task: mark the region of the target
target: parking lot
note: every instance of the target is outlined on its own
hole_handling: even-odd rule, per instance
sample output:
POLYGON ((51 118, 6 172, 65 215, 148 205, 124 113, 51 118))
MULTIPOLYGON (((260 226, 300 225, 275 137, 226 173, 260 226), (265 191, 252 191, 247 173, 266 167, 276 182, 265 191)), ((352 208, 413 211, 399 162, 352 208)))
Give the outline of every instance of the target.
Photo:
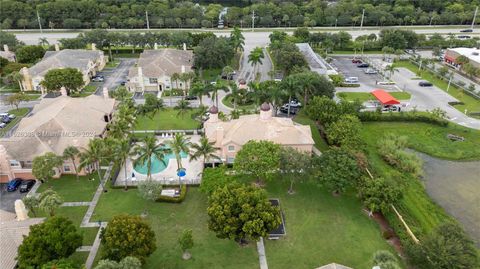
POLYGON ((379 88, 388 90, 389 89, 375 83, 385 80, 378 74, 365 74, 365 70, 368 68, 358 68, 356 64, 352 63, 352 56, 334 56, 331 65, 340 73, 346 78, 351 77, 358 77, 360 87, 345 88, 344 87, 345 91, 368 92, 376 88, 379 88))
POLYGON ((129 73, 130 68, 134 66, 137 60, 136 58, 119 58, 120 63, 117 67, 113 68, 106 68, 96 74, 100 76, 104 76, 104 82, 92 82, 92 85, 99 86, 97 91, 95 94, 99 95, 103 95, 103 87, 105 87, 109 90, 113 90, 120 86, 121 82, 127 81, 128 71, 129 73))
POLYGON ((14 208, 14 204, 17 199, 21 199, 28 193, 21 193, 17 190, 13 192, 8 192, 6 191, 6 187, 7 183, 0 183, 0 210, 4 210, 10 212, 15 212, 14 208))

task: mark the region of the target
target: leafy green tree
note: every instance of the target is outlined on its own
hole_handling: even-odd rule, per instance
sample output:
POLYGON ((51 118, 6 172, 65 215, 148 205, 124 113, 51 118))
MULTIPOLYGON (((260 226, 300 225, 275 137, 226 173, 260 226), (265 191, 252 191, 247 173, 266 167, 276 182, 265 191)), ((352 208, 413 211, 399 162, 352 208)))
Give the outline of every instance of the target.
POLYGON ((21 102, 27 101, 28 99, 26 95, 26 94, 20 92, 18 93, 17 93, 10 95, 7 96, 6 101, 9 105, 15 106, 16 110, 18 110, 18 106, 19 106, 21 102))
POLYGON ((361 123, 359 119, 354 115, 342 115, 339 119, 327 127, 327 137, 329 142, 334 145, 340 146, 354 150, 360 150, 362 146, 362 140, 360 136, 361 127, 361 123))
POLYGON ((217 168, 205 168, 202 174, 202 179, 199 190, 201 191, 209 196, 213 193, 216 189, 221 188, 230 183, 235 182, 235 178, 230 175, 228 175, 225 166, 221 166, 217 168))
POLYGON ((128 256, 131 256, 139 259, 143 263, 145 263, 145 259, 156 250, 156 243, 155 234, 148 223, 139 216, 134 216, 124 214, 120 215, 114 216, 102 233, 101 238, 104 249, 103 258, 112 260, 119 261, 128 256))
POLYGON ((300 43, 308 42, 310 38, 310 33, 308 29, 304 27, 301 27, 294 30, 293 35, 300 43))
POLYGON ((119 139, 121 140, 116 140, 114 146, 114 151, 117 163, 124 167, 125 189, 126 190, 128 189, 127 182, 127 166, 126 164, 128 159, 131 155, 131 147, 130 143, 128 139, 119 139))
POLYGON ((234 162, 234 170, 238 173, 251 176, 259 182, 272 179, 279 167, 280 163, 280 147, 279 145, 269 141, 259 141, 249 140, 236 155, 234 162))
POLYGON ((159 98, 155 95, 150 93, 148 93, 144 95, 145 100, 144 104, 138 106, 137 109, 138 114, 142 115, 146 115, 151 118, 153 118, 156 113, 164 107, 164 105, 163 100, 159 98))
POLYGON ((181 154, 189 154, 192 143, 190 142, 190 138, 180 133, 176 133, 173 137, 173 139, 166 142, 166 143, 174 154, 176 158, 178 170, 183 168, 181 160, 181 154))
MULTIPOLYGON (((221 162, 221 158, 215 154, 216 152, 219 148, 215 147, 213 142, 209 142, 208 140, 209 139, 204 136, 202 136, 199 142, 200 143, 192 143, 191 146, 192 151, 190 154, 190 160, 196 160, 200 158, 202 158, 203 166, 204 167, 207 160, 213 159, 216 160, 220 160, 221 162)), ((213 166, 215 166, 215 162, 213 162, 213 166)))
POLYGON ((63 203, 63 200, 58 193, 51 189, 48 189, 40 194, 39 201, 39 205, 38 203, 39 208, 46 212, 51 216, 55 216, 55 210, 60 207, 63 203))
POLYGON ((37 45, 30 45, 26 46, 23 46, 17 49, 15 53, 16 54, 16 58, 19 63, 35 63, 35 62, 43 57, 45 53, 45 49, 41 46, 37 45))
POLYGON ((41 266, 41 269, 78 269, 79 267, 80 266, 67 258, 63 258, 58 260, 53 260, 46 263, 41 266))
POLYGON ((387 213, 390 209, 390 205, 397 203, 402 197, 402 191, 400 187, 390 181, 383 178, 378 178, 372 179, 368 178, 364 178, 359 185, 359 195, 363 201, 364 205, 372 212, 378 212, 387 213))
POLYGON ((357 182, 361 175, 361 173, 356 159, 349 152, 344 149, 338 148, 332 148, 323 153, 320 157, 316 159, 316 164, 319 169, 319 174, 318 178, 320 183, 335 194, 341 194, 350 186, 354 186, 357 182))
POLYGON ((152 158, 155 157, 160 161, 166 166, 168 165, 164 160, 166 155, 172 151, 163 144, 157 142, 156 138, 153 136, 145 136, 140 142, 140 144, 137 144, 133 150, 136 157, 134 161, 134 165, 146 165, 147 169, 147 179, 151 179, 152 158))
POLYGON ((190 102, 186 100, 180 100, 174 108, 174 109, 178 110, 177 115, 181 117, 181 119, 183 119, 185 115, 188 111, 192 109, 190 106, 190 102))
POLYGON ((306 178, 311 168, 312 164, 312 159, 310 155, 304 152, 299 151, 293 148, 287 147, 280 149, 280 173, 286 177, 290 182, 290 186, 288 192, 289 194, 293 194, 294 192, 293 186, 296 181, 301 181, 306 178))
POLYGON ((38 207, 39 203, 39 198, 35 195, 30 195, 28 196, 24 196, 22 199, 23 202, 27 209, 31 212, 32 212, 33 216, 36 217, 36 213, 35 208, 38 207))
POLYGON ((80 88, 84 86, 83 76, 81 72, 77 69, 73 68, 63 68, 61 69, 52 69, 47 72, 43 80, 40 84, 47 89, 48 92, 58 92, 64 86, 68 94, 73 92, 77 92, 80 88))
POLYGON ((441 224, 432 232, 420 239, 421 244, 414 244, 407 246, 407 254, 413 264, 421 268, 456 269, 478 268, 480 264, 478 252, 473 242, 458 224, 448 222, 441 224))
POLYGON ((309 105, 306 109, 307 115, 312 119, 319 122, 321 124, 326 127, 335 122, 343 115, 356 115, 362 107, 360 103, 356 102, 353 103, 342 101, 338 103, 331 99, 325 96, 320 97, 316 96, 312 98, 312 99, 309 105))
POLYGON ((242 32, 239 27, 235 26, 233 30, 230 35, 230 40, 235 51, 243 51, 243 47, 245 44, 244 40, 245 40, 244 36, 243 36, 242 32))
POLYGON ((193 238, 192 231, 191 229, 187 229, 185 230, 184 230, 178 240, 178 243, 183 253, 182 256, 183 259, 187 260, 191 258, 191 255, 188 250, 189 250, 194 247, 194 242, 193 238))
POLYGON ((226 65, 230 64, 231 60, 233 59, 234 53, 234 49, 229 41, 229 39, 224 37, 208 37, 203 40, 200 43, 194 50, 194 65, 198 68, 208 69, 211 68, 221 68, 226 65))
POLYGON ((19 268, 33 268, 38 267, 50 261, 57 259, 67 258, 76 251, 76 249, 82 245, 82 235, 75 226, 69 219, 62 217, 52 217, 46 219, 45 222, 31 226, 28 236, 24 237, 23 243, 19 246, 17 259, 19 268))
POLYGON ((69 146, 63 150, 63 159, 68 160, 66 159, 70 160, 74 167, 74 170, 76 175, 76 179, 79 180, 79 177, 77 167, 76 160, 79 156, 80 152, 75 146, 69 146))
POLYGON ((155 201, 159 198, 160 198, 163 187, 161 183, 161 182, 149 180, 145 180, 147 181, 142 181, 138 183, 138 189, 140 196, 146 200, 155 201))
POLYGON ((261 237, 266 237, 270 231, 276 228, 280 225, 281 221, 279 209, 271 205, 264 190, 256 187, 237 184, 229 184, 214 191, 209 198, 208 203, 207 213, 209 217, 208 224, 209 229, 215 232, 217 237, 230 239, 242 244, 246 243, 246 240, 257 240, 261 237))
POLYGON ((97 267, 96 265, 95 269, 140 269, 142 268, 142 264, 140 260, 134 257, 128 256, 124 258, 119 262, 114 261, 106 259, 102 260, 99 261, 97 267))
POLYGON ((51 179, 55 174, 55 170, 53 170, 62 164, 62 159, 58 156, 51 152, 48 152, 41 156, 38 156, 33 159, 32 166, 32 173, 36 178, 40 180, 47 181, 51 179))
MULTIPOLYGON (((4 31, 0 31, 0 44, 3 44, 8 46, 10 50, 14 51, 20 46, 25 44, 16 38, 16 35, 9 32, 4 31)), ((4 3, 2 3, 2 14, 4 11, 4 3)))

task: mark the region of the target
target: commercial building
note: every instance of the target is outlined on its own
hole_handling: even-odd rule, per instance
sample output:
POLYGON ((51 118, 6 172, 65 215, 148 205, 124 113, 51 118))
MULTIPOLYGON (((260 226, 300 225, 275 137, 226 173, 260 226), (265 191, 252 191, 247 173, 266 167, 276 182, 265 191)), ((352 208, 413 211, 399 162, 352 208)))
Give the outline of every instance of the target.
POLYGON ((447 49, 444 56, 444 62, 448 65, 456 69, 460 69, 461 65, 458 61, 458 57, 463 56, 464 56, 468 59, 470 64, 477 68, 480 68, 480 49, 476 48, 472 48, 458 47, 460 48, 455 48, 447 49))

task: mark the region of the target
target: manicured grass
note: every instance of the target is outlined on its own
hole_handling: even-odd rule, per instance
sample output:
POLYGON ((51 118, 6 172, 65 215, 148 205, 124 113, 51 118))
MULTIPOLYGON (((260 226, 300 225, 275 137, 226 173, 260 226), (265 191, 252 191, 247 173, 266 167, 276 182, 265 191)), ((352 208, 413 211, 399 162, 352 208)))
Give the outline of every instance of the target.
POLYGON ((93 243, 95 239, 99 229, 100 228, 94 227, 90 228, 80 228, 80 230, 83 234, 83 245, 86 246, 91 246, 93 243))
MULTIPOLYGON (((233 103, 233 99, 230 94, 228 94, 221 100, 223 104, 224 105, 233 109, 234 107, 233 103)), ((237 110, 254 110, 255 108, 255 104, 251 103, 253 104, 240 105, 242 104, 237 104, 236 107, 237 110)))
MULTIPOLYGON (((349 102, 354 102, 352 101, 358 100, 363 103, 364 102, 371 100, 376 100, 376 99, 371 93, 363 92, 339 92, 341 93, 337 93, 337 96, 342 99, 349 102)), ((407 92, 389 92, 390 95, 399 100, 408 100, 411 98, 411 94, 407 92)))
POLYGON ((69 95, 72 97, 86 97, 92 94, 96 91, 97 87, 98 86, 92 85, 87 85, 78 93, 73 93, 69 95))
MULTIPOLYGON (((463 105, 455 105, 454 107, 464 114, 465 110, 467 108, 467 113, 472 112, 480 112, 480 101, 466 94, 463 90, 451 85, 449 89, 448 93, 452 96, 465 104, 463 105)), ((431 72, 424 70, 420 71, 420 77, 424 80, 426 80, 432 83, 436 86, 446 92, 448 86, 448 82, 440 79, 434 76, 431 72)), ((416 74, 418 73, 418 68, 419 67, 408 61, 396 61, 393 66, 406 68, 408 69, 416 74)))
POLYGON ((88 257, 89 253, 90 252, 74 252, 69 258, 68 256, 68 260, 71 260, 74 264, 78 264, 82 265, 85 264, 86 261, 88 257))
POLYGON ((296 115, 293 119, 293 121, 299 123, 299 124, 310 125, 312 134, 312 137, 315 142, 315 147, 321 151, 329 150, 328 149, 329 147, 325 140, 321 137, 320 133, 314 121, 307 117, 303 112, 304 111, 300 111, 300 113, 296 115))
POLYGON ((151 225, 156 235, 157 241, 157 249, 147 260, 144 269, 171 268, 258 268, 258 257, 255 244, 251 244, 246 247, 241 247, 230 240, 216 238, 215 234, 207 229, 206 196, 195 187, 190 187, 185 200, 182 204, 158 203, 147 201, 140 197, 136 188, 126 191, 119 189, 112 189, 102 195, 94 213, 92 221, 108 221, 117 214, 130 214, 139 215, 146 210, 149 215, 145 218, 151 225), (192 229, 195 245, 191 251, 192 259, 188 261, 181 260, 181 251, 176 240, 184 229, 192 229))
POLYGON ((196 129, 200 127, 200 122, 192 118, 192 114, 196 112, 194 109, 189 110, 188 112, 184 114, 183 118, 177 114, 178 110, 173 109, 165 109, 158 111, 151 119, 147 116, 140 116, 137 121, 136 130, 185 130, 196 129))
POLYGON ((205 69, 198 72, 201 72, 201 78, 206 81, 215 81, 220 78, 221 78, 222 69, 221 68, 218 68, 214 69, 205 69))
MULTIPOLYGON (((55 210, 55 216, 59 216, 67 218, 71 220, 75 226, 76 227, 80 229, 79 227, 84 216, 87 211, 88 207, 89 206, 75 206, 71 207, 59 207, 59 208, 55 210)), ((35 211, 37 215, 37 217, 49 217, 48 213, 41 210, 41 209, 37 208, 35 211)), ((30 216, 34 216, 31 213, 30 216)))
POLYGON ((11 110, 6 113, 13 114, 17 117, 14 119, 9 123, 2 129, 0 129, 0 137, 4 137, 2 136, 9 131, 20 122, 23 117, 29 112, 29 109, 27 108, 19 108, 18 110, 16 109, 11 110))
POLYGON ((334 197, 331 193, 311 182, 306 182, 298 184, 294 187, 296 192, 294 195, 287 194, 288 182, 278 180, 267 183, 267 189, 270 197, 279 198, 282 209, 285 215, 286 230, 287 236, 275 241, 265 240, 268 265, 272 268, 314 268, 334 262, 354 268, 372 268, 371 257, 376 250, 388 250, 394 253, 392 249, 382 237, 379 227, 362 209, 361 203, 353 192, 334 197))
POLYGON ((63 198, 64 202, 90 202, 99 184, 97 173, 94 173, 88 176, 81 176, 78 181, 74 175, 63 175, 58 179, 52 179, 42 184, 36 192, 39 193, 44 191, 49 188, 51 188, 59 194, 63 198), (96 180, 89 180, 93 178, 96 180))
MULTIPOLYGON (((431 231, 441 223, 451 220, 450 216, 428 196, 421 181, 410 174, 400 172, 385 163, 378 153, 376 148, 379 135, 391 132, 408 138, 408 147, 435 157, 458 160, 475 159, 480 159, 480 149, 477 147, 480 142, 480 131, 470 129, 456 125, 450 123, 448 127, 443 127, 422 123, 399 123, 377 122, 374 123, 363 123, 361 135, 366 143, 367 147, 367 154, 372 171, 375 175, 396 180, 399 186, 403 186, 403 199, 395 205, 398 210, 417 237, 431 231), (467 141, 459 142, 452 142, 445 136, 450 133, 465 137, 467 141)), ((402 238, 408 238, 403 226, 393 212, 385 215, 392 226, 402 238)))

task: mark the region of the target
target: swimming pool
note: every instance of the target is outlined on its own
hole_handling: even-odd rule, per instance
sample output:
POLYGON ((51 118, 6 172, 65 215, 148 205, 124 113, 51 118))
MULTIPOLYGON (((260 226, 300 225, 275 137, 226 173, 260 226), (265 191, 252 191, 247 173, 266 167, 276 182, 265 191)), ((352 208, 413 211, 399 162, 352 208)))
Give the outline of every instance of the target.
MULTIPOLYGON (((151 168, 151 174, 155 174, 160 172, 166 169, 166 164, 168 167, 169 160, 172 159, 176 159, 175 154, 171 153, 167 154, 165 154, 164 160, 165 164, 159 160, 156 156, 151 156, 151 163, 152 161, 151 168)), ((148 170, 147 169, 147 163, 145 162, 144 164, 140 164, 140 163, 134 166, 134 170, 139 173, 145 175, 147 175, 148 170)), ((182 151, 180 155, 181 157, 182 158, 186 158, 187 154, 183 152, 182 151)))

